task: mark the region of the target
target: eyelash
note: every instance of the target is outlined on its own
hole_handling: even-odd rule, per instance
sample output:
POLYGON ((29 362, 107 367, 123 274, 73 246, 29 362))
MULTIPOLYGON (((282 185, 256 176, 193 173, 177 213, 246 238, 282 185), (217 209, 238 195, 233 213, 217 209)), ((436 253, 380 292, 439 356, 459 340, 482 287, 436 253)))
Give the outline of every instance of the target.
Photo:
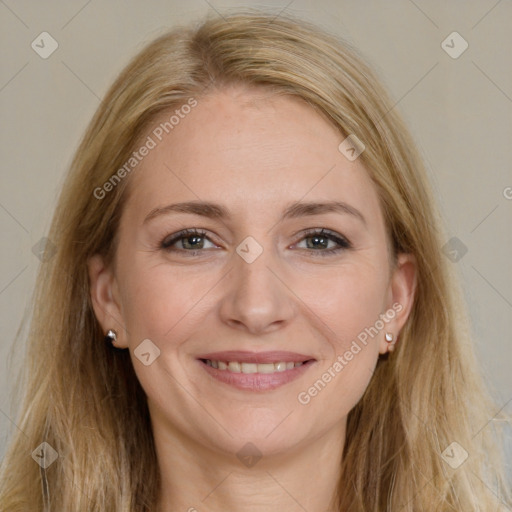
MULTIPOLYGON (((337 243, 338 247, 322 250, 317 250, 313 249, 309 250, 315 256, 326 257, 335 254, 353 247, 351 243, 344 237, 323 228, 320 230, 315 228, 304 231, 303 236, 299 241, 315 236, 322 237, 337 243)), ((175 243, 190 237, 195 236, 209 239, 206 232, 202 230, 193 228, 183 230, 175 234, 171 239, 165 238, 160 242, 160 249, 170 252, 185 252, 189 257, 196 256, 205 249, 194 250, 178 249, 171 248, 175 243)))

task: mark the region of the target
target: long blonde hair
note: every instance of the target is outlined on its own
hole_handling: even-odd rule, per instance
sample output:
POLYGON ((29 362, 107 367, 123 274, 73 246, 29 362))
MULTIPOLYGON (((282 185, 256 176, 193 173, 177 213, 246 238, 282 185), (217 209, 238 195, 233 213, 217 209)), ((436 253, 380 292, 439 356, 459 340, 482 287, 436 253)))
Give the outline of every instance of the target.
POLYGON ((154 511, 161 485, 145 394, 137 379, 127 350, 116 354, 107 349, 91 303, 86 262, 91 255, 100 253, 110 261, 116 249, 117 228, 128 191, 129 176, 117 183, 103 200, 93 193, 124 165, 157 116, 229 84, 256 85, 302 98, 335 125, 344 137, 354 133, 367 146, 361 157, 379 193, 389 235, 395 253, 410 252, 416 256, 418 277, 415 303, 392 356, 381 358, 365 394, 349 415, 341 475, 335 494, 335 509, 341 512, 424 511, 496 511, 510 503, 493 419, 496 409, 482 383, 473 348, 460 288, 441 249, 445 238, 421 158, 394 104, 357 51, 341 39, 292 16, 275 16, 251 9, 222 18, 207 18, 196 26, 176 28, 152 41, 126 66, 108 92, 89 125, 72 162, 48 236, 57 249, 55 255, 42 263, 36 283, 25 362, 18 386, 24 392, 15 416, 16 426, 1 467, 0 508, 6 511, 154 511), (58 459, 46 469, 35 463, 30 454, 44 441, 57 451, 58 459), (456 469, 448 463, 454 452, 461 461, 466 451, 469 457, 456 469))

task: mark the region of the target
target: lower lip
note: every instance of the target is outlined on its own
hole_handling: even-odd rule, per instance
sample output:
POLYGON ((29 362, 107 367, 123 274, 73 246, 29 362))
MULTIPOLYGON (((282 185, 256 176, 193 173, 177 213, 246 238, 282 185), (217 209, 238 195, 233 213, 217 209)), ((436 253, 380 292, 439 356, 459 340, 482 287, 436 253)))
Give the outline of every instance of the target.
POLYGON ((316 361, 311 360, 299 366, 283 372, 276 372, 271 374, 255 373, 248 374, 232 372, 228 370, 220 370, 209 366, 201 360, 197 360, 203 369, 216 379, 241 390, 246 390, 255 392, 272 390, 284 385, 296 379, 306 372, 316 361))

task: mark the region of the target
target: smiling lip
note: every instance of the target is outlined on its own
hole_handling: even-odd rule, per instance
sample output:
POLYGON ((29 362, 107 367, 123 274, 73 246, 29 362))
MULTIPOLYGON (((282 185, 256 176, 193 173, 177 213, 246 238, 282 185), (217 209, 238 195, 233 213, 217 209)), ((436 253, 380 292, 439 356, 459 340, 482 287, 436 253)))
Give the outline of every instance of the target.
POLYGON ((278 351, 257 353, 242 351, 226 351, 201 355, 197 360, 203 369, 211 376, 217 380, 241 390, 256 392, 269 391, 275 389, 296 379, 308 370, 317 360, 307 355, 289 352, 278 351), (238 373, 227 370, 221 370, 208 365, 205 360, 222 361, 226 362, 235 361, 241 363, 251 363, 260 364, 282 362, 302 362, 303 364, 284 371, 272 373, 238 373))
POLYGON ((262 364, 276 362, 303 362, 314 359, 312 356, 297 353, 282 351, 260 352, 260 353, 245 351, 226 351, 222 352, 209 353, 198 356, 198 359, 206 359, 219 361, 235 361, 240 362, 262 364))

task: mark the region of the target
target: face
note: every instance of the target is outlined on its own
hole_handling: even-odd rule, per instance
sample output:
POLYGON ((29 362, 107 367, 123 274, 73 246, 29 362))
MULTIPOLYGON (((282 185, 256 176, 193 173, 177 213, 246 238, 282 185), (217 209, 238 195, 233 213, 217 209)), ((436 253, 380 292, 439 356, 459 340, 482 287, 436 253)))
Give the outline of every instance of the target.
MULTIPOLYGON (((267 90, 232 87, 204 98, 166 134, 158 142, 130 176, 130 194, 120 222, 119 243, 113 268, 106 267, 98 255, 90 260, 91 293, 97 317, 105 332, 111 327, 118 331, 116 346, 129 348, 135 372, 146 393, 153 424, 216 451, 236 453, 245 442, 253 442, 262 453, 274 454, 303 446, 330 431, 344 428, 347 414, 361 398, 380 354, 386 351, 385 333, 398 334, 410 310, 414 288, 414 266, 411 256, 400 255, 396 268, 391 266, 383 217, 375 187, 359 158, 351 162, 337 149, 344 137, 310 106, 295 98, 271 95, 267 90), (338 208, 312 207, 311 203, 343 203, 338 208), (188 202, 197 203, 194 208, 169 206, 188 202), (204 202, 214 203, 215 208, 196 207, 204 202)), ((154 126, 170 118, 166 113, 154 126)))

